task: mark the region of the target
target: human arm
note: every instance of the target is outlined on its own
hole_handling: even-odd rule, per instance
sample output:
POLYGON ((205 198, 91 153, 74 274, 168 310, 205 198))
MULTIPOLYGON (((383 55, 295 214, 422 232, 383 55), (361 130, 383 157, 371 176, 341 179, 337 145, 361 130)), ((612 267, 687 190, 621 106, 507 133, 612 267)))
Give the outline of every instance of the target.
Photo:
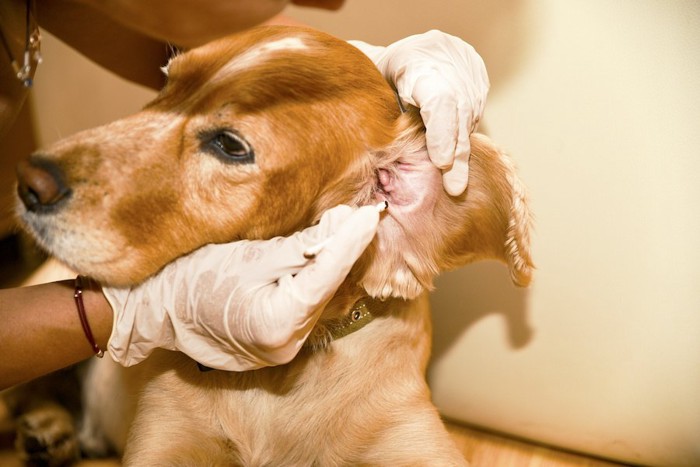
MULTIPOLYGON (((378 210, 371 205, 356 210, 346 206, 338 206, 325 213, 319 224, 293 235, 264 241, 245 241, 207 246, 175 261, 139 286, 124 289, 102 288, 93 281, 85 281, 82 297, 91 331, 99 348, 108 349, 115 360, 126 366, 143 361, 156 347, 182 351, 197 361, 211 367, 238 371, 286 363, 295 356, 314 325, 325 305, 374 236, 379 220, 378 210), (324 247, 314 258, 306 258, 303 253, 310 247, 328 240, 324 247)), ((80 323, 74 297, 75 281, 66 280, 33 286, 0 290, 0 389, 27 381, 86 359, 94 354, 80 323)))
MULTIPOLYGON (((296 355, 325 306, 376 233, 380 212, 374 205, 356 209, 341 205, 324 213, 319 224, 292 235, 264 241, 245 241, 207 246, 175 261, 139 286, 121 289, 100 286, 92 281, 85 281, 82 297, 91 331, 99 348, 107 349, 115 360, 127 367, 142 361, 156 348, 177 350, 210 367, 238 371, 286 363, 296 355), (320 243, 326 246, 312 258, 303 255, 309 248, 320 243)), ((74 299, 75 281, 65 280, 40 285, 0 290, 0 389, 27 381, 86 359, 94 354, 82 328, 74 299)))
POLYGON ((137 0, 115 0, 91 2, 84 2, 79 0, 78 3, 86 5, 110 19, 144 35, 188 49, 200 46, 212 40, 265 23, 278 24, 277 19, 290 2, 300 6, 332 10, 338 10, 343 4, 345 0, 151 0, 147 1, 137 0))
MULTIPOLYGON (((78 362, 90 357, 93 353, 85 338, 76 309, 74 298, 74 280, 67 280, 26 287, 0 289, 0 356, 0 390, 27 381, 78 362)), ((97 344, 102 348, 106 348, 112 327, 113 313, 109 304, 97 286, 93 285, 84 289, 83 299, 88 315, 88 320, 97 344)))
MULTIPOLYGON (((198 0, 156 0, 144 1, 122 0, 97 1, 67 0, 54 0, 38 4, 36 12, 40 26, 97 64, 128 80, 156 90, 162 87, 165 77, 160 70, 167 62, 174 48, 188 49, 202 45, 212 40, 261 24, 290 24, 290 20, 280 15, 289 0, 250 0, 240 1, 198 0)), ((319 8, 338 9, 344 0, 293 0, 293 2, 319 8)))

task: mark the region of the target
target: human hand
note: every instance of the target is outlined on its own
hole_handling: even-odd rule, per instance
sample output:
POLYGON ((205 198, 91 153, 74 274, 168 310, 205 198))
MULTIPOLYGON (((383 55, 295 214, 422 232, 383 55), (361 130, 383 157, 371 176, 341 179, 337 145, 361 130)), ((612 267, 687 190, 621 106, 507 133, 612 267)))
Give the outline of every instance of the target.
POLYGON ((386 79, 393 83, 402 101, 420 108, 420 112, 426 127, 426 141, 430 160, 443 172, 443 185, 449 194, 455 196, 464 192, 468 184, 470 145, 469 135, 476 129, 483 113, 489 82, 484 62, 472 46, 457 37, 435 30, 426 33, 407 37, 386 47, 373 46, 359 41, 348 41, 363 52, 374 62, 386 79))
POLYGON ((233 371, 241 371, 287 363, 293 359, 305 341, 324 307, 376 233, 379 217, 377 206, 366 206, 356 209, 342 205, 326 211, 318 224, 288 237, 278 237, 264 241, 241 241, 228 244, 210 244, 171 263, 157 274, 140 285, 132 288, 102 288, 114 311, 114 326, 108 347, 113 359, 125 366, 131 366, 143 360, 157 347, 184 352, 198 362, 212 368, 233 371), (304 253, 308 248, 327 241, 313 259, 305 258, 304 253))

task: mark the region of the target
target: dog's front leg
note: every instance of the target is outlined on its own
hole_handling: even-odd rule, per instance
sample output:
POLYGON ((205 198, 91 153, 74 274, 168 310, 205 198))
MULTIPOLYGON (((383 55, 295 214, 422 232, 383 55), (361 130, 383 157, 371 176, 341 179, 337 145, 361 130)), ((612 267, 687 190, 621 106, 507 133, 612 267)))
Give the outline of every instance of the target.
POLYGON ((363 465, 380 465, 385 466, 405 465, 447 467, 466 467, 470 464, 455 445, 438 414, 436 410, 431 404, 425 403, 406 408, 406 413, 401 418, 401 422, 380 434, 376 438, 376 443, 367 450, 367 458, 363 460, 363 465))
POLYGON ((123 464, 127 466, 160 465, 198 466, 203 465, 237 465, 235 449, 232 443, 223 437, 216 419, 216 391, 207 391, 207 379, 212 376, 198 371, 196 363, 180 353, 156 351, 145 361, 134 367, 140 369, 149 378, 141 381, 143 388, 137 401, 138 411, 130 428, 123 457, 123 464))

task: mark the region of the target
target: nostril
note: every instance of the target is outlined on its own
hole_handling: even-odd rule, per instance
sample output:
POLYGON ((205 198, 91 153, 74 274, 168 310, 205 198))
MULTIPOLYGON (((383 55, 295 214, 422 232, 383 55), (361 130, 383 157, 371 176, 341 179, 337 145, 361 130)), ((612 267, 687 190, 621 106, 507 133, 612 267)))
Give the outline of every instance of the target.
POLYGON ((35 454, 48 451, 46 445, 41 442, 41 440, 33 436, 28 436, 24 441, 24 447, 25 451, 29 454, 35 454))
POLYGON ((55 164, 44 159, 34 158, 21 160, 17 166, 18 188, 18 194, 23 203, 28 210, 35 211, 49 207, 53 207, 63 200, 67 198, 70 193, 70 189, 66 186, 63 180, 63 175, 59 167, 55 164))

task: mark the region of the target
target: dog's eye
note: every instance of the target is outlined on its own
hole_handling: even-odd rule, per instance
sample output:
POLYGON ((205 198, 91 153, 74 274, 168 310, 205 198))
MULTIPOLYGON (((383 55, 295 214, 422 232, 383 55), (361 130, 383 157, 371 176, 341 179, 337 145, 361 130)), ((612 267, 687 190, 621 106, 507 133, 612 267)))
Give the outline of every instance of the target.
POLYGON ((208 138, 207 145, 218 156, 229 162, 246 163, 253 162, 254 156, 253 150, 249 143, 242 137, 233 131, 223 130, 215 133, 208 138))

